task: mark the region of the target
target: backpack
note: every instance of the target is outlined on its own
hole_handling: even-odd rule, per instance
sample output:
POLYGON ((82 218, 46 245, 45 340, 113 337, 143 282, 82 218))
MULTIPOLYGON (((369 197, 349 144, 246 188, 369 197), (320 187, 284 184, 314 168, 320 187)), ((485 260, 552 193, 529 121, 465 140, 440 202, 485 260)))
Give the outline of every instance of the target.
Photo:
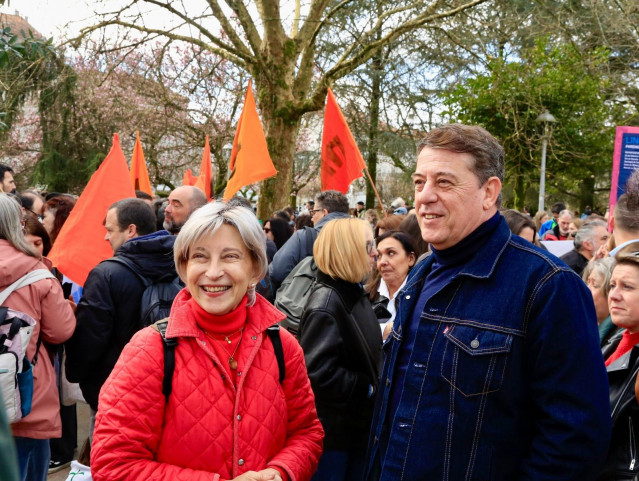
POLYGON ((153 324, 156 322, 169 316, 172 304, 176 296, 184 286, 178 276, 169 281, 153 282, 142 274, 132 262, 125 258, 116 256, 107 260, 118 263, 127 267, 141 280, 145 288, 141 297, 139 325, 138 330, 153 324))
MULTIPOLYGON (((283 281, 277 291, 274 306, 287 316, 280 324, 290 332, 296 336, 298 335, 300 321, 309 296, 315 283, 316 278, 317 268, 312 255, 310 255, 301 260, 283 281)), ((306 243, 306 252, 312 252, 314 242, 318 232, 315 229, 307 228, 306 243), (315 236, 309 234, 309 229, 314 232, 315 236)))
MULTIPOLYGON (((168 324, 168 317, 154 323, 151 327, 160 333, 163 342, 164 362, 163 392, 167 404, 172 390, 172 379, 175 366, 175 350, 179 341, 175 338, 166 338, 166 331, 168 324)), ((266 332, 273 345, 279 371, 279 381, 281 385, 285 378, 285 364, 282 344, 278 325, 268 327, 266 332)))
MULTIPOLYGON (((33 367, 36 363, 41 340, 38 339, 35 355, 32 364, 26 356, 26 350, 32 335, 36 321, 26 313, 6 307, 0 307, 0 387, 8 419, 10 423, 16 422, 30 413, 33 393, 33 367)), ((56 278, 48 269, 38 269, 28 273, 13 283, 0 293, 0 306, 4 303, 11 293, 16 290, 46 278, 56 278)))

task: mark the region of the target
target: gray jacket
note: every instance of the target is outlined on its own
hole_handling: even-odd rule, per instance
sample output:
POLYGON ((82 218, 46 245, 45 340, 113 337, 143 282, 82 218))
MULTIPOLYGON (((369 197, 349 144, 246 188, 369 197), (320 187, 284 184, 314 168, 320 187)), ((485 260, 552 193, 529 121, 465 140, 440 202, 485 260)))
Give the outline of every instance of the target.
MULTIPOLYGON (((307 247, 307 236, 312 234, 311 229, 300 229, 293 234, 289 239, 276 253, 269 267, 269 274, 274 293, 286 277, 301 260, 308 256, 313 254, 307 247)), ((326 223, 332 220, 343 218, 349 218, 348 213, 336 212, 331 212, 322 218, 313 229, 318 233, 326 223)))

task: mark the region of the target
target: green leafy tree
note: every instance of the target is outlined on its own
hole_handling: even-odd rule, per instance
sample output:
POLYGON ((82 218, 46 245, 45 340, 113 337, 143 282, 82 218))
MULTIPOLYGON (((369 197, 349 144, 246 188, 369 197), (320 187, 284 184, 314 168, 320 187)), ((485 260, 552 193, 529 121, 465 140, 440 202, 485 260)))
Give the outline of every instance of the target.
POLYGON ((518 209, 533 203, 540 176, 540 148, 543 129, 535 120, 547 108, 558 121, 549 143, 547 166, 547 184, 551 195, 576 204, 582 209, 588 204, 594 205, 595 184, 609 178, 615 126, 626 112, 607 97, 609 81, 605 74, 608 51, 600 47, 584 54, 571 44, 552 46, 544 39, 540 39, 530 48, 522 49, 520 58, 510 61, 497 57, 489 62, 485 73, 468 79, 444 97, 451 120, 482 125, 501 140, 506 152, 506 183, 512 190, 511 206, 518 209))

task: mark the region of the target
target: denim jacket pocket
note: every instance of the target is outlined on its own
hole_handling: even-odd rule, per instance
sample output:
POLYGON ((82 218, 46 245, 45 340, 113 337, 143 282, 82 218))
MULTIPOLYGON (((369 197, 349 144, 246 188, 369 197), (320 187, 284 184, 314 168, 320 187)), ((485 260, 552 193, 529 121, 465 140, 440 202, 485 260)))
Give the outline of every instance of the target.
POLYGON ((452 386, 466 397, 480 395, 498 391, 502 384, 512 343, 512 335, 471 326, 463 325, 449 325, 444 329, 445 343, 441 369, 442 377, 452 386))

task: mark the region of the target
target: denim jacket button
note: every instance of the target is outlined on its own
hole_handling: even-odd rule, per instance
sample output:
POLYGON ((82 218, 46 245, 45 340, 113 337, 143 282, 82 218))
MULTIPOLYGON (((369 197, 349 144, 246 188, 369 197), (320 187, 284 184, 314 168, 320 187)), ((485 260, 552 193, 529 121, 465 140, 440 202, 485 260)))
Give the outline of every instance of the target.
POLYGON ((406 299, 408 300, 412 297, 410 295, 406 295, 405 298, 406 299))
POLYGON ((480 344, 479 340, 475 339, 472 342, 471 340, 470 346, 474 349, 478 348, 480 344))

